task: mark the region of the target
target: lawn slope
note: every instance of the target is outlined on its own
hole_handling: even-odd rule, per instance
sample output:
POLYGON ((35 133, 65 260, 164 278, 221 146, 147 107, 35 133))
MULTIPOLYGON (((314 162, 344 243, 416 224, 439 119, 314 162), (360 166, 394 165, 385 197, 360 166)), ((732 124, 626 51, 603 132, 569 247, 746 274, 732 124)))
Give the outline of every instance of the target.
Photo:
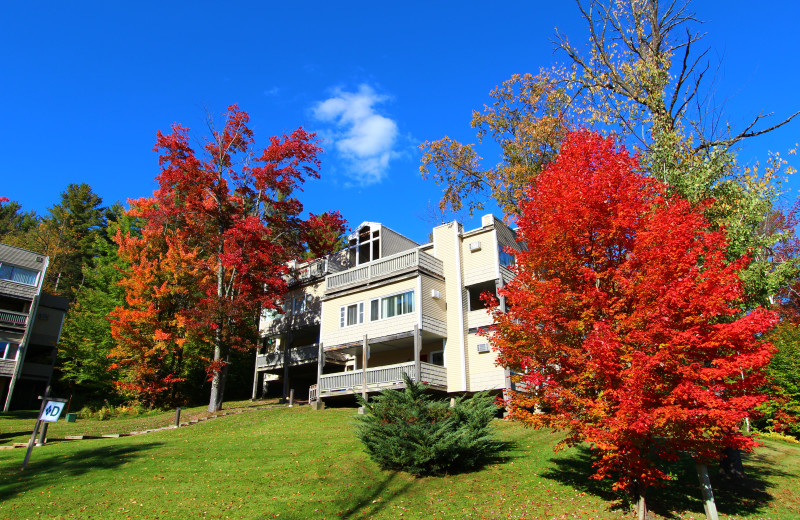
MULTIPOLYGON (((587 478, 592 471, 588 450, 579 447, 555 454, 551 451, 559 436, 549 432, 525 430, 518 425, 496 420, 495 427, 506 448, 499 458, 477 472, 438 478, 415 479, 405 474, 380 471, 367 457, 353 434, 353 409, 332 409, 314 413, 307 406, 258 408, 177 429, 119 438, 53 442, 35 449, 28 469, 20 471, 24 449, 0 451, 0 518, 69 518, 92 519, 119 518, 182 519, 211 518, 259 519, 368 518, 598 518, 623 518, 630 510, 616 505, 609 483, 587 478)), ((771 441, 746 460, 750 479, 744 488, 715 488, 722 518, 800 519, 800 447, 771 441)), ((692 466, 686 463, 673 468, 678 481, 651 494, 651 503, 658 518, 704 518, 692 466)), ((17 427, 5 422, 4 428, 20 432, 32 426, 31 420, 17 417, 17 427)))

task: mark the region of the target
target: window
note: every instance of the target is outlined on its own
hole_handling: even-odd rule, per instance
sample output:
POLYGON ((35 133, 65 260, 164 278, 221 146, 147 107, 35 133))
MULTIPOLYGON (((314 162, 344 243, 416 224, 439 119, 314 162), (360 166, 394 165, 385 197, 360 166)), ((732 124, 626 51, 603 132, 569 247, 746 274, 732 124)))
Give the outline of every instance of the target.
POLYGON ((340 307, 340 328, 356 325, 364 322, 364 302, 359 302, 351 305, 340 307))
POLYGON ((442 351, 438 351, 436 352, 431 352, 430 355, 430 363, 434 365, 443 366, 444 366, 444 352, 442 351))
POLYGON ((15 360, 17 356, 18 350, 19 345, 12 343, 0 342, 0 359, 11 360, 15 360))
POLYGON ((311 303, 312 295, 302 295, 294 298, 294 314, 299 314, 311 310, 311 303))
POLYGON ((358 232, 351 235, 348 244, 348 255, 350 266, 361 265, 376 260, 380 258, 380 234, 379 230, 373 230, 368 226, 363 226, 358 232))
POLYGON ((370 301, 370 320, 374 321, 378 320, 406 314, 414 312, 414 291, 408 291, 406 292, 377 299, 370 301))
POLYGON ((7 280, 33 286, 37 285, 38 279, 38 271, 19 267, 2 263, 4 264, 0 264, 0 279, 7 280))
POLYGON ((504 246, 499 245, 499 262, 501 266, 505 267, 509 267, 513 266, 515 262, 515 257, 513 253, 508 252, 504 246))

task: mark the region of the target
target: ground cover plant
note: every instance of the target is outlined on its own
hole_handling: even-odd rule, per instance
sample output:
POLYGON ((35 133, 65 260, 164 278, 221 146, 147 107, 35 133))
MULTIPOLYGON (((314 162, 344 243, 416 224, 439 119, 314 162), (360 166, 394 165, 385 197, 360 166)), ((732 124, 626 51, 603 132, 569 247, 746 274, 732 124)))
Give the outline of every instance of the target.
MULTIPOLYGON (((344 408, 313 412, 307 406, 288 408, 273 405, 183 428, 128 437, 53 443, 34 450, 29 467, 20 472, 23 449, 0 451, 0 518, 78 518, 82 519, 127 518, 194 519, 199 518, 278 519, 431 518, 565 518, 616 519, 630 516, 630 508, 616 502, 609 483, 588 478, 592 471, 588 449, 580 446, 554 454, 551 447, 563 437, 556 432, 528 430, 517 424, 495 419, 491 426, 504 446, 499 459, 474 472, 440 477, 416 478, 401 472, 382 471, 371 461, 352 432, 356 410, 344 408)), ((800 516, 800 449, 794 445, 768 440, 765 446, 744 457, 749 479, 744 487, 725 487, 712 473, 721 519, 793 519, 800 516)), ((704 518, 692 465, 678 464, 668 469, 678 478, 648 495, 652 518, 704 518)))
POLYGON ((437 398, 428 393, 426 385, 413 381, 404 373, 405 388, 401 390, 387 389, 367 401, 359 396, 359 402, 365 409, 366 414, 358 416, 357 436, 364 445, 372 460, 384 469, 405 471, 413 475, 434 475, 473 469, 485 462, 502 447, 494 438, 489 425, 498 410, 493 397, 487 394, 477 394, 469 398, 464 396, 457 398, 452 408, 448 398, 437 398))

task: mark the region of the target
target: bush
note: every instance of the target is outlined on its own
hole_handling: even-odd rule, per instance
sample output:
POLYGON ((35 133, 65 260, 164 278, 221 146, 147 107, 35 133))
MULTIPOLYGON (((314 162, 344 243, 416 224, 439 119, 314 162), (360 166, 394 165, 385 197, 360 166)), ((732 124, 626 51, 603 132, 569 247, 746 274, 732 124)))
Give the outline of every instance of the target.
POLYGON ((368 413, 358 417, 357 436, 364 444, 371 458, 383 469, 405 471, 413 475, 438 475, 450 472, 467 470, 478 467, 500 448, 500 444, 493 439, 489 424, 497 410, 493 397, 485 393, 477 394, 471 398, 461 397, 457 399, 454 407, 449 407, 449 400, 436 400, 426 393, 427 386, 412 381, 404 375, 406 387, 403 391, 386 390, 366 403, 359 395, 359 401, 368 413))

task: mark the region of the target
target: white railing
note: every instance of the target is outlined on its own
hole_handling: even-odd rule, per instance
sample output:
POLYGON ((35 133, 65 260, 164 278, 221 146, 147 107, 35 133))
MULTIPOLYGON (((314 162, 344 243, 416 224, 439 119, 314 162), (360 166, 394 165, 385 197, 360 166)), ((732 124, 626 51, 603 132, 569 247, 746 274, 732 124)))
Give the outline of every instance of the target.
POLYGON ((309 387, 309 403, 318 400, 318 393, 317 386, 318 385, 314 384, 309 387))
MULTIPOLYGON (((404 383, 403 374, 407 374, 412 380, 421 381, 432 386, 446 388, 447 382, 446 367, 425 363, 420 363, 421 378, 417 378, 415 363, 410 362, 366 369, 367 391, 374 391, 385 387, 400 386, 404 383)), ((332 374, 322 375, 319 382, 317 390, 321 396, 330 395, 342 395, 358 393, 363 390, 364 374, 362 370, 351 371, 332 374)))
POLYGON ((9 324, 13 326, 24 328, 27 324, 28 315, 27 314, 10 311, 2 310, 0 313, 0 323, 9 324))
POLYGON ((415 249, 397 254, 362 265, 358 267, 326 276, 326 286, 328 290, 365 281, 377 277, 419 266, 427 269, 439 275, 443 275, 443 263, 438 259, 415 249))

